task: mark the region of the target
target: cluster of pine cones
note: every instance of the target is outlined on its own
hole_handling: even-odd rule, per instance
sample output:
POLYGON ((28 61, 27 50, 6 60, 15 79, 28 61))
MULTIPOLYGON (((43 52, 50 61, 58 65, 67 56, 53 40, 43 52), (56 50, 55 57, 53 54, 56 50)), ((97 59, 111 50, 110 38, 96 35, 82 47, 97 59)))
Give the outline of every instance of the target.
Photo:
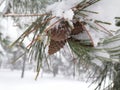
POLYGON ((48 33, 50 37, 50 41, 49 48, 48 52, 50 56, 51 55, 57 52, 58 51, 62 48, 63 48, 68 39, 71 38, 72 35, 76 35, 83 32, 84 30, 83 25, 80 21, 76 20, 75 20, 71 23, 73 23, 73 27, 75 28, 72 28, 74 29, 70 28, 70 26, 67 21, 66 22, 63 18, 63 20, 61 20, 58 26, 58 27, 51 28, 48 32, 48 33))

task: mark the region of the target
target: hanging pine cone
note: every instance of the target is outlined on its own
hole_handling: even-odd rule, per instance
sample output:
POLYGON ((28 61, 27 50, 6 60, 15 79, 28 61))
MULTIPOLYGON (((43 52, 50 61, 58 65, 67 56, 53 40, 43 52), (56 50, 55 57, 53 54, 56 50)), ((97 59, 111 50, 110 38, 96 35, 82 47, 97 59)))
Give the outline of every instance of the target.
POLYGON ((63 41, 67 39, 70 35, 70 28, 67 21, 62 20, 59 24, 58 27, 55 27, 50 30, 49 31, 51 39, 55 41, 63 41))
POLYGON ((62 49, 65 44, 67 39, 68 41, 69 37, 71 37, 71 35, 76 35, 82 32, 83 31, 84 31, 83 27, 81 23, 82 22, 77 21, 77 20, 73 22, 74 28, 75 29, 71 30, 69 25, 67 21, 63 20, 59 23, 58 27, 55 27, 50 30, 49 30, 48 34, 49 32, 51 40, 50 43, 48 52, 50 56, 51 55, 55 53, 61 49, 61 47, 62 49))
POLYGON ((55 53, 61 49, 62 48, 63 48, 66 42, 66 40, 62 41, 55 41, 51 39, 48 52, 50 56, 51 55, 55 53))
POLYGON ((71 32, 71 35, 76 35, 84 31, 83 27, 81 22, 74 20, 76 21, 73 21, 74 28, 71 32))

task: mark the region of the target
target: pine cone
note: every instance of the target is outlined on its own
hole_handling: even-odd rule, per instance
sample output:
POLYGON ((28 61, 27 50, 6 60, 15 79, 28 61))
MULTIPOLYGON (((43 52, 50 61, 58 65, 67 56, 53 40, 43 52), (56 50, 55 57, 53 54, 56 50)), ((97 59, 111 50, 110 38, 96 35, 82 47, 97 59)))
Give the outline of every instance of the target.
POLYGON ((63 48, 66 42, 66 40, 62 41, 55 41, 51 39, 48 52, 50 56, 51 55, 55 53, 61 49, 62 48, 63 48))
POLYGON ((68 24, 67 21, 63 21, 65 20, 61 21, 59 25, 57 26, 59 27, 55 27, 50 30, 49 29, 51 39, 55 41, 63 41, 67 39, 70 35, 70 29, 68 24))
POLYGON ((81 33, 83 30, 84 32, 84 30, 81 23, 79 21, 73 22, 74 28, 71 32, 68 22, 63 20, 63 21, 60 22, 58 26, 59 27, 55 27, 48 31, 48 32, 50 35, 51 39, 48 52, 50 56, 51 55, 55 53, 61 49, 61 47, 62 49, 65 44, 67 39, 68 40, 70 36, 71 35, 75 35, 81 33))
POLYGON ((71 32, 71 35, 76 35, 84 31, 83 27, 81 22, 77 21, 75 21, 74 23, 73 21, 74 28, 71 32))

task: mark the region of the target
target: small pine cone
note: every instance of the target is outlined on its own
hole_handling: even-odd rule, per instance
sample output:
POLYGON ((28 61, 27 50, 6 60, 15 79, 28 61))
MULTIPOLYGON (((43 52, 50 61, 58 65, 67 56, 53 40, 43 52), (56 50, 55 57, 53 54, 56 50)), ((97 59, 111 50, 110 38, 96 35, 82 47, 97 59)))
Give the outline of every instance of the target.
POLYGON ((81 22, 77 21, 75 21, 74 23, 73 21, 74 28, 71 32, 71 35, 76 35, 84 31, 83 27, 81 22))
POLYGON ((48 52, 50 56, 51 55, 55 53, 61 49, 62 48, 63 48, 66 42, 66 40, 62 41, 55 41, 51 39, 48 52))
POLYGON ((55 41, 63 41, 67 39, 68 39, 68 38, 70 35, 70 29, 68 24, 67 21, 61 21, 59 25, 57 26, 59 27, 55 27, 50 30, 49 29, 51 39, 55 41))

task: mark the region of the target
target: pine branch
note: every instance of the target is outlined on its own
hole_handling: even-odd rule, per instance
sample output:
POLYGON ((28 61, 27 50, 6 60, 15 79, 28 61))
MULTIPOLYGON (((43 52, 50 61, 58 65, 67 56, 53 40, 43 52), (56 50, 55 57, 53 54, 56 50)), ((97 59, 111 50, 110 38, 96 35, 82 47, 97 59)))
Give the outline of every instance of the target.
POLYGON ((90 0, 86 2, 86 0, 84 2, 79 4, 73 8, 73 10, 78 11, 82 10, 94 4, 99 1, 101 0, 90 0))
POLYGON ((98 21, 94 21, 94 23, 100 27, 105 31, 109 33, 109 34, 113 36, 113 33, 112 33, 104 27, 98 23, 110 24, 109 23, 98 21))
POLYGON ((49 13, 43 14, 18 14, 8 13, 10 14, 5 14, 2 16, 7 17, 31 17, 36 16, 34 17, 38 16, 42 16, 49 15, 49 13))

